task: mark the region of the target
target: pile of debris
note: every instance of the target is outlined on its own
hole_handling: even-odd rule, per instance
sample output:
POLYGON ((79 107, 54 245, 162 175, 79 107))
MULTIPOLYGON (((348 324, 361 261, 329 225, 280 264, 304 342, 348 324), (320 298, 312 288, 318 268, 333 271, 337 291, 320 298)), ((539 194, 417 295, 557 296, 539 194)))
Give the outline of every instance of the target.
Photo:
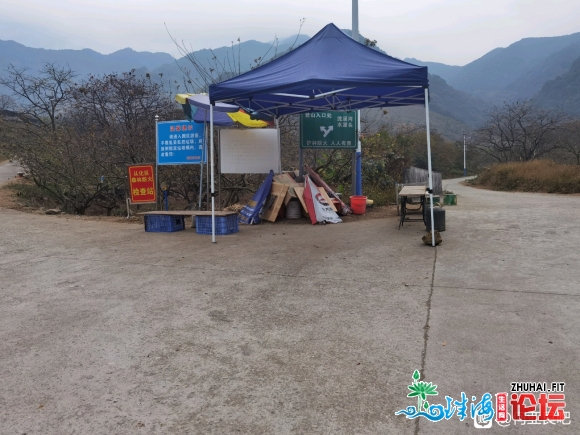
POLYGON ((338 215, 348 215, 352 213, 351 209, 340 198, 321 178, 314 170, 305 164, 306 176, 303 182, 299 182, 297 171, 275 175, 271 172, 248 204, 241 209, 238 221, 247 224, 257 224, 263 219, 274 223, 278 218, 298 219, 303 215, 309 218, 313 224, 338 223, 343 222, 338 215))

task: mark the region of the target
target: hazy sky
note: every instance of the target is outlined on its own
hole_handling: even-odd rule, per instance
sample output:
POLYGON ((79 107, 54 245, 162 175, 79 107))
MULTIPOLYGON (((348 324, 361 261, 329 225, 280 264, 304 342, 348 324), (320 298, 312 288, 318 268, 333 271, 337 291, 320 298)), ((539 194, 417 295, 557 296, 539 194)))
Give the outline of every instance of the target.
MULTIPOLYGON (((195 49, 220 47, 238 39, 266 41, 287 37, 297 32, 302 18, 306 18, 302 32, 310 36, 332 21, 340 28, 351 28, 351 0, 147 0, 0 0, 0 40, 12 39, 29 46, 55 49, 70 48, 90 48, 105 54, 127 47, 140 51, 163 51, 174 55, 178 54, 165 29, 166 24, 173 36, 195 49)), ((379 46, 393 56, 462 65, 480 57, 493 48, 504 47, 525 37, 556 36, 580 32, 580 0, 359 0, 359 30, 364 36, 377 40, 379 46)))

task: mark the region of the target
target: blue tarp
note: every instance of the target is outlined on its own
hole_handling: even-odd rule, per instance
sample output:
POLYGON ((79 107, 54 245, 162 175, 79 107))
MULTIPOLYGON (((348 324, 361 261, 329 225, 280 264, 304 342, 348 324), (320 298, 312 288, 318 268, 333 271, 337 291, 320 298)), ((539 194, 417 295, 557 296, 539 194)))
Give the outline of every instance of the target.
POLYGON ((276 116, 313 110, 342 110, 424 104, 428 78, 427 67, 417 66, 391 57, 355 41, 345 34, 333 24, 328 24, 305 44, 273 61, 246 73, 221 83, 209 85, 209 95, 211 102, 225 102, 276 116))
MULTIPOLYGON (((189 104, 182 104, 183 111, 188 120, 193 121, 199 123, 210 122, 210 117, 209 110, 202 109, 188 103, 189 104)), ((224 112, 214 111, 214 125, 219 126, 231 126, 236 123, 224 112)))
MULTIPOLYGON (((229 117, 227 113, 219 112, 214 112, 214 117, 213 122, 215 126, 231 126, 236 123, 229 117)), ((210 116, 209 111, 202 109, 198 109, 193 118, 194 122, 201 123, 205 122, 209 124, 210 120, 210 116)))
POLYGON ((259 215, 266 200, 270 192, 274 175, 273 171, 270 171, 268 175, 258 190, 247 205, 243 207, 238 216, 238 222, 251 225, 260 223, 261 221, 259 215))

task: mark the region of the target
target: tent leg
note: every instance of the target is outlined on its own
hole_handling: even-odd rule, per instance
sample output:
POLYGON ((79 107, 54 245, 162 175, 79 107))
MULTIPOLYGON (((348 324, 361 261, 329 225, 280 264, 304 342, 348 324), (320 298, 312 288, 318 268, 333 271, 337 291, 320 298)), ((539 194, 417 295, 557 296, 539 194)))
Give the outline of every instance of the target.
POLYGON ((281 138, 280 134, 279 121, 278 117, 275 118, 275 123, 277 132, 278 148, 279 155, 278 174, 282 174, 281 166, 282 168, 281 157, 281 138))
POLYGON ((212 103, 210 106, 210 145, 211 175, 211 198, 212 220, 212 243, 216 243, 215 236, 215 202, 214 179, 214 148, 213 125, 213 109, 214 105, 212 103))
POLYGON ((433 182, 432 169, 431 154, 430 131, 429 108, 429 93, 428 88, 425 88, 425 98, 426 120, 427 147, 428 157, 428 166, 429 186, 430 208, 431 223, 432 245, 434 247, 436 246, 435 237, 434 221, 433 202, 433 182))
MULTIPOLYGON (((158 170, 159 152, 159 148, 158 143, 159 145, 158 134, 158 121, 159 117, 157 114, 155 117, 155 121, 156 127, 155 125, 156 143, 155 145, 156 149, 156 158, 155 179, 155 189, 156 193, 159 192, 159 185, 158 170)), ((155 205, 155 209, 157 212, 159 202, 158 195, 156 197, 155 205)))
POLYGON ((356 110, 357 126, 357 149, 355 155, 355 161, 356 169, 355 167, 356 175, 356 195, 362 195, 362 153, 360 137, 361 134, 360 129, 360 110, 356 110))
POLYGON ((351 179, 351 185, 352 183, 351 190, 351 195, 357 195, 356 184, 356 151, 355 149, 352 153, 352 158, 351 179))
POLYGON ((221 130, 218 130, 218 145, 217 143, 218 151, 218 166, 216 168, 218 171, 218 207, 221 212, 222 208, 221 189, 221 167, 220 169, 221 163, 221 130))
POLYGON ((202 199, 203 189, 203 174, 204 162, 203 160, 207 160, 207 141, 205 138, 207 137, 205 133, 207 133, 207 123, 204 122, 204 151, 203 149, 205 159, 202 159, 202 162, 200 164, 200 185, 198 203, 198 210, 201 210, 202 199))

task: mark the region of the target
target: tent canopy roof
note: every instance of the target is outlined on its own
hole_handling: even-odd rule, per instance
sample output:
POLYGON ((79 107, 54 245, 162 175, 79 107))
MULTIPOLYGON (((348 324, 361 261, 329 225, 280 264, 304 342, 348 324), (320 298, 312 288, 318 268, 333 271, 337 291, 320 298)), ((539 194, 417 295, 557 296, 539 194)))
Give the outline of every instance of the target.
POLYGON ((223 82, 211 85, 208 91, 211 103, 224 102, 277 116, 314 110, 350 110, 377 107, 385 107, 424 104, 424 88, 428 87, 427 67, 421 67, 396 59, 356 42, 331 23, 325 27, 303 45, 273 61, 246 73, 223 82))

